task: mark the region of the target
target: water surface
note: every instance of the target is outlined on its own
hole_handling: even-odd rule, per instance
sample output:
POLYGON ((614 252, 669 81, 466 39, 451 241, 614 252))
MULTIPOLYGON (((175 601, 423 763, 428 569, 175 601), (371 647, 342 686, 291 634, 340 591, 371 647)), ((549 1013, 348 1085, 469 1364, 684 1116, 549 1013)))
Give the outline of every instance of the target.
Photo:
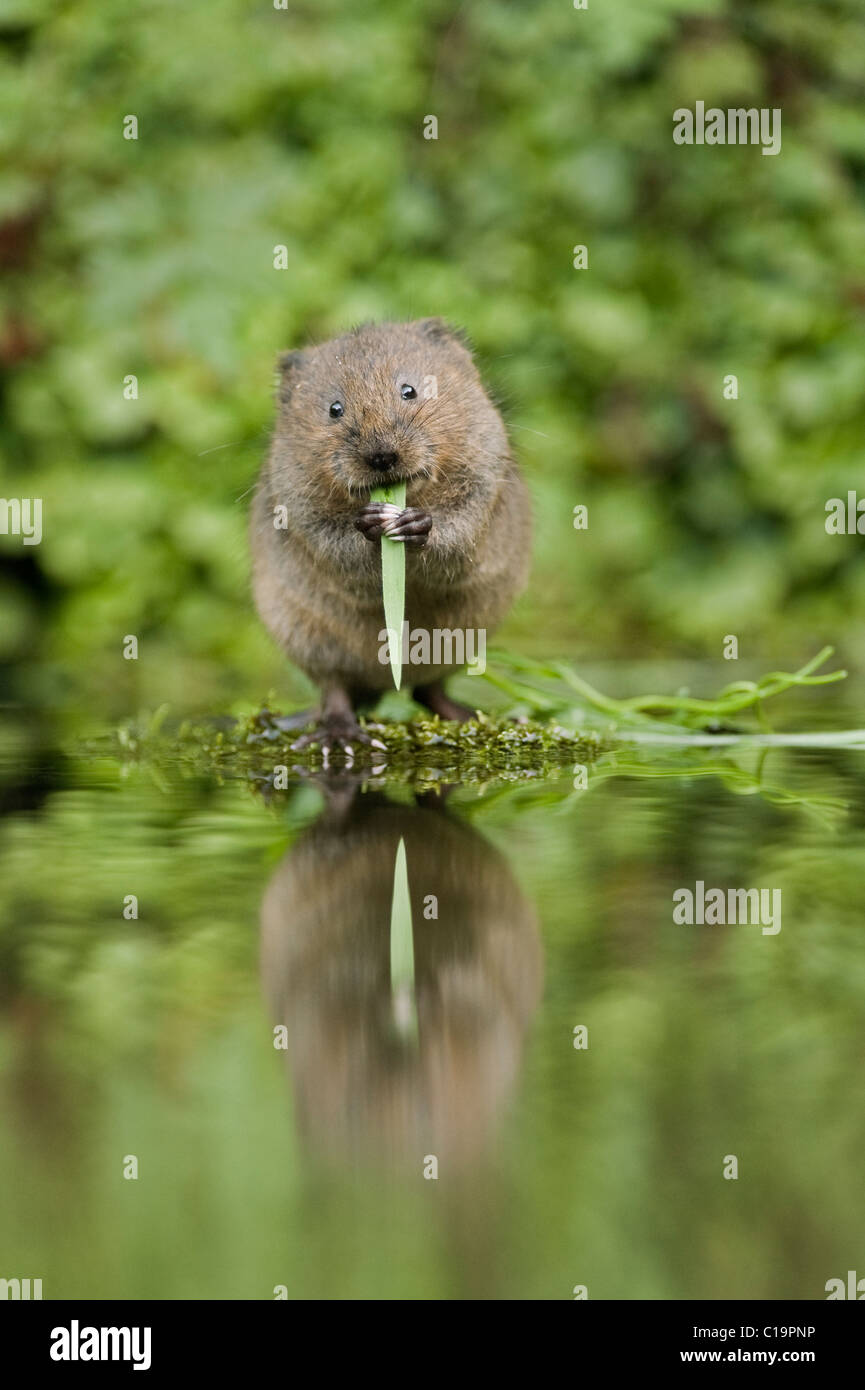
POLYGON ((573 772, 425 792, 381 779, 294 776, 287 792, 264 796, 244 778, 91 752, 8 710, 0 734, 2 1136, 0 1140, 1 1276, 42 1278, 45 1298, 266 1298, 283 1286, 290 1298, 571 1298, 578 1284, 593 1298, 825 1298, 825 1282, 863 1264, 865 1203, 862 1186, 865 965, 862 954, 862 752, 623 751, 590 768, 588 790, 574 790, 573 772), (696 885, 781 890, 782 926, 675 924, 673 892, 696 885), (391 902, 396 849, 406 844, 414 961, 410 1015, 391 978, 391 902))

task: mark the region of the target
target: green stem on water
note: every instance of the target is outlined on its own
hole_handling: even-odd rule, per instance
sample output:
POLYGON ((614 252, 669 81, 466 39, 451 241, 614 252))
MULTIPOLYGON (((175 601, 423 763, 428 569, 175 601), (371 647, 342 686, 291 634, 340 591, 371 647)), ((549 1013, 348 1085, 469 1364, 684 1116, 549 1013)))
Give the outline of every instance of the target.
POLYGON ((716 725, 750 710, 765 731, 769 728, 764 707, 767 700, 796 686, 813 686, 834 683, 845 678, 847 673, 843 670, 820 675, 813 674, 832 654, 834 648, 826 646, 795 673, 771 672, 756 682, 738 681, 726 686, 713 701, 684 695, 646 695, 618 700, 598 691, 565 663, 543 664, 507 654, 493 654, 485 676, 490 683, 537 712, 549 715, 562 715, 573 707, 573 695, 577 695, 588 705, 622 724, 645 726, 665 717, 678 716, 689 727, 704 728, 716 725), (541 681, 557 685, 562 693, 538 688, 532 681, 541 681))

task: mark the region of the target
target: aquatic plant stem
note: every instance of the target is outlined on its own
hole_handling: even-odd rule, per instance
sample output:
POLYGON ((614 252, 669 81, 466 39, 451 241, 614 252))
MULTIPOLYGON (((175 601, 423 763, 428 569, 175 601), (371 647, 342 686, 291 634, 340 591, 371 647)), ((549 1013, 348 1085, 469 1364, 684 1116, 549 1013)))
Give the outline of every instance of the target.
POLYGON ((769 729, 764 707, 766 701, 794 687, 831 684, 846 678, 844 670, 819 675, 814 674, 833 653, 833 648, 827 645, 795 673, 771 672, 756 682, 740 680, 725 687, 715 699, 702 699, 685 695, 646 695, 618 700, 599 692, 565 663, 540 664, 506 654, 493 654, 485 678, 515 699, 528 704, 533 711, 549 715, 561 714, 572 705, 572 695, 577 695, 589 706, 605 714, 617 723, 645 725, 669 716, 678 716, 687 727, 704 728, 719 724, 750 710, 765 731, 769 729), (566 688, 567 695, 538 689, 531 680, 553 682, 566 688))

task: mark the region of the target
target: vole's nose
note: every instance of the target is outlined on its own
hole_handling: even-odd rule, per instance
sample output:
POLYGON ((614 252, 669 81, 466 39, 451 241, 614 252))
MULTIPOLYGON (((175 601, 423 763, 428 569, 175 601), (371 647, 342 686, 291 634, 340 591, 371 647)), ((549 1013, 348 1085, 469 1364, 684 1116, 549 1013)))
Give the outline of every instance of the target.
POLYGON ((365 461, 369 467, 377 471, 385 472, 394 468, 399 460, 398 452, 379 449, 365 455, 365 461))

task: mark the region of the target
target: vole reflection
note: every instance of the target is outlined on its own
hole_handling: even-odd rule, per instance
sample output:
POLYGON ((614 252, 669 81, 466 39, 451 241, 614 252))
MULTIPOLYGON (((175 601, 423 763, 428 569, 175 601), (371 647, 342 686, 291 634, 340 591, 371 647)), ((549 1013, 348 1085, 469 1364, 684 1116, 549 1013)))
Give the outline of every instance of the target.
POLYGON ((307 1146, 318 1156, 420 1170, 424 1155, 435 1154, 440 1164, 465 1165, 492 1139, 495 1120, 516 1079, 526 1031, 542 991, 542 955, 535 917, 501 854, 477 833, 439 807, 397 805, 371 795, 330 797, 328 809, 283 858, 266 888, 261 907, 261 961, 263 985, 274 1021, 287 1026, 287 1055, 299 1125, 307 1146), (405 842, 413 925, 415 1030, 401 1029, 391 981, 391 909, 395 857, 400 838, 405 842))

